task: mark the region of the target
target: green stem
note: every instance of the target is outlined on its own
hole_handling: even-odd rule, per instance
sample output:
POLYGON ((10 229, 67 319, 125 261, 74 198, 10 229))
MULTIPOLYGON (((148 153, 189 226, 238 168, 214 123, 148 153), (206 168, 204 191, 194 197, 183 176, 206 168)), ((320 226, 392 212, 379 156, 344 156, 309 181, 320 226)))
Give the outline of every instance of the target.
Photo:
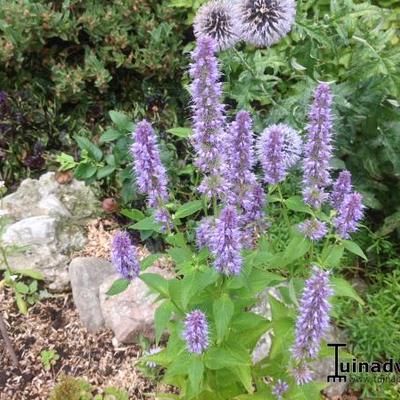
POLYGON ((215 217, 219 216, 217 214, 217 200, 216 196, 213 196, 212 200, 213 206, 214 217, 215 217))
POLYGON ((284 199, 282 194, 280 185, 278 183, 277 186, 277 190, 280 198, 280 202, 283 215, 288 228, 289 230, 291 226, 290 223, 288 216, 286 207, 284 203, 284 199))

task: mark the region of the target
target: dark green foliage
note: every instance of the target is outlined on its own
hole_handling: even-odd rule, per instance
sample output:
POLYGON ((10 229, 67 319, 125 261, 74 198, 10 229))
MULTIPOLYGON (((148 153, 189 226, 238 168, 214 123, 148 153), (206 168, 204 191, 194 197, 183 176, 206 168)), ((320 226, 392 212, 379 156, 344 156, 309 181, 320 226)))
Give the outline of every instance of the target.
POLYGON ((11 111, 0 115, 1 124, 8 128, 0 131, 0 177, 7 178, 8 184, 26 174, 25 170, 37 170, 43 166, 42 158, 38 157, 35 163, 28 160, 37 153, 32 147, 37 143, 43 146, 42 150, 67 149, 71 153, 72 137, 77 134, 90 138, 101 132, 101 125, 107 110, 114 108, 134 110, 140 114, 167 123, 175 120, 175 107, 181 107, 184 98, 179 81, 185 62, 181 55, 181 47, 186 27, 181 24, 182 12, 156 0, 137 0, 101 1, 79 0, 49 2, 24 0, 0 0, 0 69, 1 89, 8 93, 11 111))

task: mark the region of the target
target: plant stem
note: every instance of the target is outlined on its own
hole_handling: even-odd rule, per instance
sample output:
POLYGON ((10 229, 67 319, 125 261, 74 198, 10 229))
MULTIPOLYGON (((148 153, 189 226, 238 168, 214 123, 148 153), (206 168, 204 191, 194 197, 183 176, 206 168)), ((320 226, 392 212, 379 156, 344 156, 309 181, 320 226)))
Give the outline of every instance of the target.
POLYGON ((4 341, 5 345, 6 348, 9 353, 10 356, 14 367, 18 367, 19 363, 15 352, 11 342, 8 335, 2 314, 0 314, 0 331, 4 341))
POLYGON ((277 190, 280 198, 280 202, 283 216, 287 225, 288 229, 290 229, 290 222, 288 216, 286 207, 284 203, 284 199, 281 191, 280 184, 277 184, 277 190))

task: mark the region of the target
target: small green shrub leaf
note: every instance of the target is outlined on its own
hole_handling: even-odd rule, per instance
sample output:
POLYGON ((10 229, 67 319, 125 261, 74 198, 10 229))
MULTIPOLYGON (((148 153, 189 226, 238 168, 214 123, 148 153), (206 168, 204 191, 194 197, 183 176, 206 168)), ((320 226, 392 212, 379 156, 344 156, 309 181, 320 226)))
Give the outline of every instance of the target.
POLYGON ((184 204, 179 207, 174 216, 174 218, 178 219, 183 218, 189 216, 202 209, 202 204, 201 200, 196 200, 184 204))
POLYGON ((120 279, 115 280, 108 291, 105 293, 109 296, 113 296, 117 295, 121 293, 127 289, 130 283, 131 282, 127 279, 120 278, 120 279))
POLYGON ((234 305, 231 299, 227 295, 223 295, 223 296, 216 300, 213 304, 213 313, 215 321, 216 330, 217 336, 217 342, 221 343, 228 330, 230 322, 234 313, 234 305))
POLYGON ((344 247, 349 251, 352 253, 357 255, 362 258, 366 261, 368 260, 362 249, 359 246, 359 245, 352 241, 348 240, 344 240, 343 243, 344 247))

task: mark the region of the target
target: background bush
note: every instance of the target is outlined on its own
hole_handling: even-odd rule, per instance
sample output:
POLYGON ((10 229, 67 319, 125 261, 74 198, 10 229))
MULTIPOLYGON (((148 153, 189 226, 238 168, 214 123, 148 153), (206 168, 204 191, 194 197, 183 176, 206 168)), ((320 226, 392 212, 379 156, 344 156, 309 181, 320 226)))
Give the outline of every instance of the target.
POLYGON ((185 62, 181 51, 187 28, 183 23, 184 13, 178 9, 169 7, 168 3, 151 0, 124 0, 110 1, 70 0, 58 1, 0 0, 0 77, 4 93, 1 98, 0 163, 0 175, 10 185, 44 164, 45 152, 68 148, 71 153, 72 137, 78 134, 96 139, 107 111, 114 108, 130 110, 137 110, 163 125, 175 120, 175 110, 183 107, 182 90, 179 83, 185 62), (41 162, 31 163, 31 157, 36 157, 41 162))

